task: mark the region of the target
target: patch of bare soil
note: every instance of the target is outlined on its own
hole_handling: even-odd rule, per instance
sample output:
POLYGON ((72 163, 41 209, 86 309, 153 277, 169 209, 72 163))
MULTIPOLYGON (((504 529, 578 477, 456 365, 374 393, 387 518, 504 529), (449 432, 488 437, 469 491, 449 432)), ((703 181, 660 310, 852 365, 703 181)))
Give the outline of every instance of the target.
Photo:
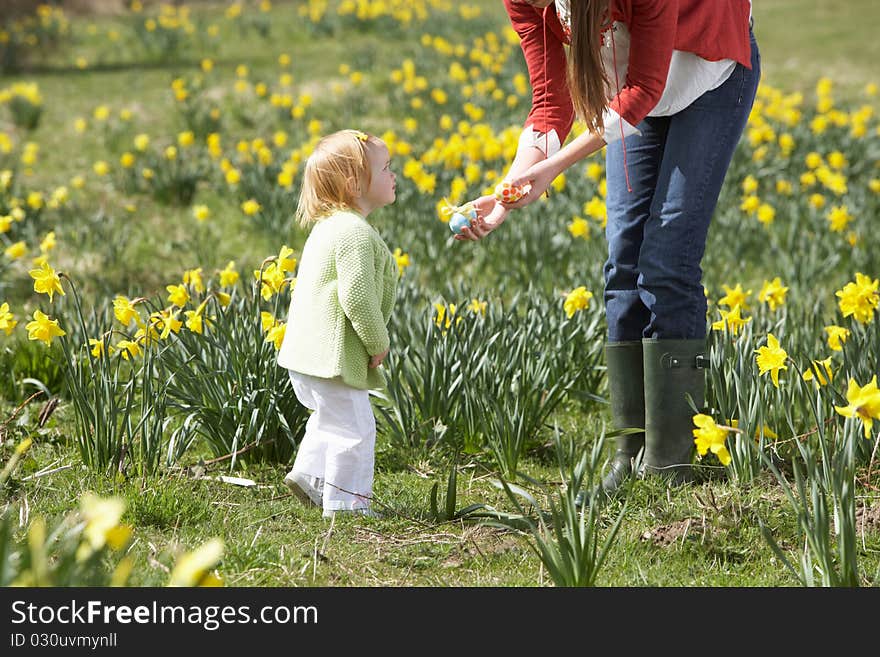
POLYGON ((697 532, 702 533, 705 529, 702 519, 686 518, 645 531, 640 538, 644 541, 650 541, 655 545, 661 547, 667 547, 678 541, 684 541, 690 532, 697 532))
POLYGON ((876 505, 869 507, 860 506, 856 508, 856 526, 858 534, 867 533, 875 533, 880 532, 880 505, 876 505))

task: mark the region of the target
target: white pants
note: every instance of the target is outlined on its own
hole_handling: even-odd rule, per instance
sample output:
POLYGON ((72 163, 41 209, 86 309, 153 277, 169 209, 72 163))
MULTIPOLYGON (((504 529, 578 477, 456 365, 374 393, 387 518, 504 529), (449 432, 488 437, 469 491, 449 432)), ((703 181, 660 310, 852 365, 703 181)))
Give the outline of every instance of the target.
POLYGON ((297 473, 324 479, 323 506, 325 511, 346 510, 369 507, 374 474, 374 455, 376 431, 375 420, 367 391, 354 388, 336 380, 319 378, 289 371, 291 381, 298 400, 313 412, 307 422, 305 434, 298 450, 291 474, 297 473))

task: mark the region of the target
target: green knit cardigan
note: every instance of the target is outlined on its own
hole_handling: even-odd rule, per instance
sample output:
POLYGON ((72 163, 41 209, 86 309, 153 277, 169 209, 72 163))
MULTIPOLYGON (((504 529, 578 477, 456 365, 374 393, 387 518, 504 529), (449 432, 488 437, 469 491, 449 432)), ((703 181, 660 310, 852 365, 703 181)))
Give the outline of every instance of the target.
POLYGON ((285 335, 278 356, 279 365, 293 371, 321 378, 340 378, 346 384, 359 389, 381 388, 382 379, 377 369, 367 368, 370 357, 385 351, 390 344, 387 326, 396 296, 398 273, 395 259, 379 234, 364 218, 353 212, 341 211, 320 220, 313 228, 304 247, 291 299, 285 335))

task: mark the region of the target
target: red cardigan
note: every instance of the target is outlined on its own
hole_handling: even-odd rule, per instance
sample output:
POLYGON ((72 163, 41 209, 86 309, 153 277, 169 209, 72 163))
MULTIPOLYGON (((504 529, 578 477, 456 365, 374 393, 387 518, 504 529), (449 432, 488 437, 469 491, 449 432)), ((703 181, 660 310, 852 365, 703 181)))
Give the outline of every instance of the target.
MULTIPOLYGON (((611 0, 611 20, 624 22, 630 30, 631 43, 627 77, 624 85, 610 103, 610 107, 632 125, 638 125, 656 105, 664 90, 673 49, 694 53, 710 61, 732 59, 751 69, 751 53, 749 31, 749 0, 611 0)), ((533 92, 532 107, 525 124, 542 133, 555 128, 561 144, 565 141, 575 117, 566 80, 566 57, 564 47, 567 41, 553 2, 544 9, 503 0, 514 29, 520 37, 533 92)))

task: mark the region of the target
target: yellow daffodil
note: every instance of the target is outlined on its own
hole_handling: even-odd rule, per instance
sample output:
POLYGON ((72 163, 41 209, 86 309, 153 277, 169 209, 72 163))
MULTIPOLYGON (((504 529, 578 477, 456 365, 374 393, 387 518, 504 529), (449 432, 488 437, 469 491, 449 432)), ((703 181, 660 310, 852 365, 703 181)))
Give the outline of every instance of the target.
POLYGON ((280 293, 283 289, 287 282, 283 271, 273 261, 262 270, 262 277, 260 270, 254 270, 254 276, 257 281, 261 280, 261 295, 263 299, 267 301, 271 299, 273 295, 280 293))
POLYGON ((726 294, 718 300, 718 305, 725 305, 731 308, 738 306, 744 309, 748 309, 747 298, 751 294, 753 290, 743 291, 741 284, 737 284, 733 289, 723 283, 722 288, 726 294))
POLYGON ((779 371, 787 369, 786 361, 789 356, 780 346, 777 338, 771 334, 767 335, 767 345, 763 346, 756 350, 756 360, 761 376, 770 371, 773 383, 775 387, 779 388, 779 371))
POLYGON ((142 326, 142 322, 137 310, 131 300, 122 295, 118 295, 113 299, 114 313, 115 317, 122 325, 127 327, 132 321, 136 322, 138 326, 142 326))
POLYGON ((263 332, 266 332, 276 325, 277 321, 275 317, 270 312, 266 311, 261 311, 260 315, 261 317, 261 327, 263 332))
POLYGON ((169 293, 168 302, 174 305, 181 307, 185 306, 189 299, 189 294, 184 284, 179 285, 167 285, 166 289, 169 293))
POLYGON ((195 219, 200 222, 203 222, 209 219, 211 215, 210 210, 207 205, 194 205, 192 211, 192 213, 195 219))
POLYGON ((119 351, 124 360, 129 360, 129 358, 134 358, 138 356, 142 353, 140 344, 136 341, 126 339, 122 339, 116 344, 115 349, 119 351))
POLYGON ((9 303, 5 302, 0 305, 0 331, 4 331, 8 337, 11 333, 18 322, 10 311, 9 303))
POLYGON ((177 334, 184 323, 176 318, 179 311, 171 312, 171 308, 163 310, 155 312, 150 315, 150 319, 151 325, 160 331, 160 339, 165 339, 169 336, 171 332, 177 334))
POLYGON ((812 360, 812 366, 806 369, 802 374, 803 380, 808 381, 815 381, 817 387, 824 386, 833 381, 833 373, 831 365, 831 356, 823 360, 812 360))
POLYGON ((564 303, 564 311, 570 319, 576 312, 587 308, 593 296, 583 285, 571 291, 567 296, 564 303))
POLYGON ((435 303, 434 306, 437 314, 434 320, 435 325, 443 329, 445 335, 445 329, 451 328, 453 317, 457 325, 460 322, 462 318, 456 316, 456 305, 451 303, 447 306, 439 303, 435 303))
POLYGON ((695 438, 695 444, 699 455, 705 455, 710 451, 716 455, 721 463, 726 466, 730 463, 731 458, 725 444, 728 430, 718 426, 715 422, 712 417, 704 414, 698 414, 693 417, 693 422, 697 428, 692 431, 695 438))
POLYGON ((282 322, 278 322, 268 330, 265 341, 273 343, 276 351, 280 349, 283 341, 286 329, 286 323, 282 322))
POLYGON ((792 183, 786 180, 778 179, 775 186, 778 194, 789 196, 793 194, 793 188, 792 183))
POLYGON ((485 316, 488 302, 473 298, 467 307, 467 310, 475 314, 485 316))
POLYGON ((848 405, 844 407, 835 406, 835 410, 842 416, 861 419, 863 425, 865 438, 870 439, 873 420, 880 420, 880 391, 877 384, 877 377, 875 374, 870 382, 861 388, 854 379, 850 379, 847 392, 848 405))
POLYGON ((806 155, 805 162, 806 166, 811 170, 817 169, 819 167, 823 165, 823 159, 819 153, 815 152, 811 152, 806 155))
POLYGON ((115 550, 121 549, 127 544, 131 534, 131 527, 119 524, 125 509, 125 502, 120 498, 101 498, 92 493, 85 493, 81 499, 80 512, 86 523, 82 536, 83 540, 77 552, 77 559, 82 560, 89 557, 95 552, 101 550, 106 545, 115 550))
POLYGON ((759 197, 754 195, 747 195, 743 200, 740 205, 740 209, 750 215, 756 213, 761 204, 759 197))
POLYGON ((37 191, 29 192, 26 200, 27 206, 34 210, 38 210, 42 208, 44 204, 43 197, 42 193, 37 191))
POLYGON ((27 253, 27 247, 25 241, 19 241, 11 245, 4 250, 5 255, 14 260, 21 258, 27 253))
POLYGON ((178 560, 173 569, 170 576, 169 586, 173 587, 214 586, 222 586, 222 581, 210 571, 215 568, 222 558, 224 547, 223 541, 218 538, 213 538, 195 550, 184 555, 178 560))
POLYGON ((712 323, 712 329, 720 331, 727 329, 731 335, 737 335, 742 327, 749 322, 753 318, 749 317, 745 318, 741 317, 741 306, 735 305, 729 312, 719 308, 718 310, 721 315, 722 319, 712 323))
POLYGON ((597 182, 601 179, 604 173, 604 168, 601 163, 595 162, 590 162, 586 167, 585 172, 585 176, 592 181, 597 182))
POLYGON ((65 331, 59 327, 58 320, 53 320, 46 315, 41 310, 36 310, 33 315, 33 321, 29 322, 26 326, 28 333, 29 340, 38 341, 43 341, 48 346, 50 346, 53 338, 66 335, 65 331))
POLYGON ((767 203, 761 203, 757 210, 756 216, 759 222, 766 226, 768 226, 774 221, 776 212, 774 208, 767 203))
POLYGON ((845 206, 835 206, 830 209, 826 217, 830 225, 830 230, 833 232, 844 232, 846 229, 849 223, 853 218, 848 212, 848 208, 845 206))
POLYGON ((185 285, 190 285, 198 293, 202 293, 206 290, 202 276, 202 267, 184 271, 182 279, 185 285))
POLYGON ((759 301, 763 303, 767 303, 771 311, 775 311, 779 307, 784 305, 787 292, 789 288, 782 285, 780 277, 776 277, 771 281, 764 281, 761 291, 759 293, 759 301))
POLYGON ((54 231, 49 231, 44 237, 40 244, 40 249, 43 254, 47 253, 55 248, 56 244, 56 235, 54 231))
POLYGON ((196 310, 185 311, 184 316, 186 317, 185 324, 190 331, 198 334, 202 334, 204 329, 203 314, 207 301, 207 299, 198 306, 196 310))
POLYGON ((294 250, 285 245, 283 245, 280 250, 277 260, 277 267, 283 272, 292 272, 295 270, 297 263, 297 259, 292 256, 294 250))
POLYGON ((91 354, 96 358, 102 358, 105 354, 105 343, 103 339, 89 338, 88 342, 91 347, 91 354))
POLYGON ((828 334, 827 343, 830 348, 835 351, 842 351, 842 344, 845 343, 850 334, 850 330, 844 327, 834 325, 830 325, 825 327, 824 331, 828 334))
POLYGON ((757 179, 753 176, 749 174, 743 180, 741 184, 742 189, 744 194, 749 195, 755 193, 758 189, 758 183, 757 179))
POLYGON ((29 274, 34 280, 34 291, 38 293, 47 294, 52 302, 54 293, 57 292, 61 295, 65 294, 61 284, 60 278, 53 268, 44 261, 39 268, 30 270, 29 274))
POLYGON ((399 276, 402 276, 405 269, 411 265, 410 255, 403 253, 401 247, 396 247, 393 253, 398 269, 399 276))
POLYGON ((567 228, 574 239, 580 237, 588 240, 590 232, 588 223, 584 218, 576 216, 572 220, 568 225, 567 228))
POLYGON ((229 287, 234 285, 239 279, 239 273, 235 269, 235 261, 229 261, 224 269, 220 273, 219 282, 221 287, 229 287))
POLYGON ((241 204, 241 208, 244 213, 249 216, 252 216, 258 213, 262 209, 260 204, 256 200, 252 199, 248 199, 241 204))
POLYGON ((856 281, 848 283, 840 290, 835 293, 839 300, 839 307, 844 317, 852 316, 863 325, 872 321, 874 313, 880 303, 880 294, 878 294, 878 285, 880 285, 880 279, 873 279, 861 273, 856 273, 856 281))

